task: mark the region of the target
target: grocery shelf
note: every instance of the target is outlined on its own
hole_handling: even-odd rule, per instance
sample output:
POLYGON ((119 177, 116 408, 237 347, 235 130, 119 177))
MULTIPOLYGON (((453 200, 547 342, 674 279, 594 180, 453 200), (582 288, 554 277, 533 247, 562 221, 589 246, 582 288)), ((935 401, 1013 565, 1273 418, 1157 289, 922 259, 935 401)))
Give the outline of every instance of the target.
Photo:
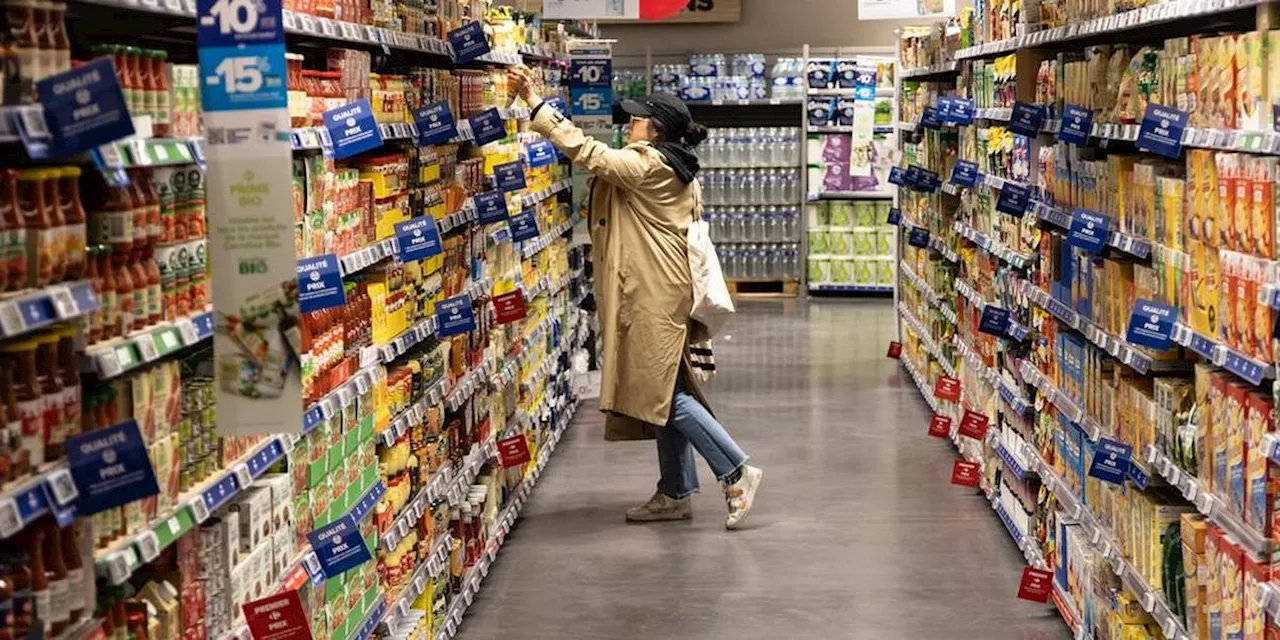
POLYGON ((1097 420, 1085 413, 1084 408, 1055 385, 1030 362, 1023 360, 1019 369, 1023 379, 1039 390, 1043 397, 1059 411, 1066 418, 1080 427, 1089 440, 1096 443, 1099 438, 1108 434, 1097 420))
POLYGON ((982 44, 958 50, 954 57, 958 60, 981 57, 1009 52, 1018 49, 1111 34, 1119 34, 1137 27, 1150 27, 1158 24, 1252 7, 1264 3, 1260 0, 1173 0, 1114 15, 1096 18, 1069 25, 1037 31, 1014 37, 982 44))
MULTIPOLYGON (((402 591, 392 598, 384 613, 377 622, 378 627, 386 629, 388 633, 394 634, 404 622, 404 618, 409 615, 413 603, 426 589, 429 580, 440 571, 448 563, 452 536, 448 532, 432 544, 432 551, 425 562, 420 563, 402 591)), ((411 629, 402 630, 407 634, 411 629)))
POLYGON ((92 364, 100 381, 105 381, 119 376, 162 358, 175 354, 187 348, 202 345, 211 340, 213 333, 213 310, 208 306, 205 311, 185 318, 180 318, 170 322, 163 322, 125 337, 85 347, 85 356, 92 364))
POLYGON ((829 191, 816 194, 811 193, 806 196, 807 200, 811 202, 823 200, 889 200, 894 198, 893 192, 859 191, 829 191))
POLYGON ((0 338, 13 338, 46 327, 56 322, 77 320, 101 307, 90 280, 80 280, 51 285, 39 289, 22 292, 0 299, 0 338))
MULTIPOLYGON (((807 96, 824 97, 835 97, 853 95, 856 90, 856 87, 838 87, 836 88, 808 88, 806 92, 807 96)), ((892 97, 894 94, 894 87, 878 87, 875 93, 877 97, 892 97)))
POLYGON ((685 104, 690 107, 709 106, 770 106, 791 105, 798 106, 802 104, 801 100, 775 98, 767 98, 765 99, 745 99, 725 100, 719 99, 697 100, 684 100, 685 104))
POLYGON ((863 293, 890 293, 894 291, 895 287, 891 285, 852 285, 809 282, 807 286, 809 291, 828 293, 842 293, 846 294, 863 293))
POLYGON ((958 70, 957 62, 953 61, 945 62, 922 67, 910 68, 901 69, 898 73, 899 78, 905 80, 920 80, 933 77, 939 79, 956 74, 958 70))
POLYGON ((958 234, 976 244, 977 246, 1007 263, 1019 269, 1029 266, 1033 262, 1033 257, 1016 251, 993 237, 970 226, 963 222, 956 220, 953 224, 953 230, 958 234))
MULTIPOLYGON (((1151 256, 1155 243, 1147 239, 1117 230, 1110 230, 1106 245, 1139 259, 1145 259, 1151 256)), ((1065 231, 1070 231, 1072 213, 1043 202, 1033 200, 1027 208, 1029 213, 1065 231)))
MULTIPOLYGON (((958 293, 969 301, 980 313, 988 306, 987 301, 963 279, 956 279, 955 286, 958 293)), ((1009 320, 1008 335, 1002 337, 1007 337, 1018 342, 1025 340, 1029 334, 1030 330, 1011 318, 1009 320)))
POLYGON ((1188 502, 1194 505, 1198 511, 1229 534, 1257 559, 1269 559, 1275 545, 1268 536, 1247 523, 1227 502, 1207 490, 1195 476, 1185 471, 1164 453, 1160 451, 1154 446, 1149 446, 1145 454, 1145 459, 1152 468, 1172 486, 1177 488, 1188 502))
POLYGON ((445 389, 447 380, 439 379, 430 385, 422 394, 421 399, 402 410, 389 422, 387 427, 378 434, 380 443, 389 446, 393 444, 403 436, 411 426, 418 424, 423 420, 428 410, 433 406, 441 402, 449 393, 445 389))
POLYGON ((1186 347, 1198 355, 1205 358, 1217 366, 1256 386, 1260 386, 1264 380, 1275 379, 1276 370, 1274 365, 1259 360, 1219 342, 1192 329, 1184 323, 1175 321, 1172 337, 1173 342, 1186 347))
MULTIPOLYGON (((853 133, 854 129, 853 125, 840 125, 836 126, 810 126, 805 131, 810 134, 830 134, 853 133)), ((873 125, 873 133, 891 133, 895 130, 895 126, 891 125, 873 125)))
POLYGON ((899 263, 899 272, 921 290, 927 300, 953 325, 957 324, 957 319, 955 311, 944 303, 942 297, 938 295, 934 289, 925 282, 904 260, 899 263))
POLYGON ((576 221, 575 219, 570 219, 559 224, 543 232, 541 236, 521 243, 521 250, 524 258, 528 259, 540 252, 567 231, 572 228, 576 221))
POLYGON ((572 182, 566 179, 557 181, 545 189, 541 189, 532 193, 526 193, 521 198, 521 208, 525 208, 532 207, 558 193, 571 188, 572 182))
POLYGON ((907 309, 905 303, 899 302, 898 307, 899 313, 908 326, 914 330, 926 350, 931 354, 948 376, 954 377, 955 369, 942 350, 918 318, 907 309))
POLYGON ((0 540, 7 539, 55 508, 60 510, 73 509, 79 493, 65 462, 59 462, 26 479, 0 491, 0 540))
POLYGON ((1005 379, 1004 375, 984 363, 978 353, 957 334, 952 341, 959 355, 975 372, 979 377, 995 387, 1000 398, 1014 413, 1023 416, 1031 409, 1030 403, 1023 397, 1021 392, 1005 379))
POLYGON ((922 376, 908 360, 904 358, 900 362, 914 382, 926 403, 934 413, 939 413, 939 408, 938 401, 933 396, 922 376))

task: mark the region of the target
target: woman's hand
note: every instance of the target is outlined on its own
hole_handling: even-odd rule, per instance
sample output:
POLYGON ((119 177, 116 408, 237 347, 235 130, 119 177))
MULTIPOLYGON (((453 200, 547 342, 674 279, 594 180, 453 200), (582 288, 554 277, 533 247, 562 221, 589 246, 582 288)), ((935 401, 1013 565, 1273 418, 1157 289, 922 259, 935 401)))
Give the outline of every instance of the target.
POLYGON ((536 97, 533 88, 533 82, 525 68, 517 66, 509 68, 507 74, 509 87, 530 107, 536 106, 535 103, 536 97))

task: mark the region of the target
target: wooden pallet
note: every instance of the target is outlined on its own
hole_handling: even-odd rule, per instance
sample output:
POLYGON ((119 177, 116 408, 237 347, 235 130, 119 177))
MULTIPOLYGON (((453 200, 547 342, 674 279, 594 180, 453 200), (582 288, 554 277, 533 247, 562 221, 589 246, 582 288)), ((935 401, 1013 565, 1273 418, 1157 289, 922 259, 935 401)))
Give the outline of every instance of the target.
POLYGON ((750 280, 726 280, 730 295, 736 298, 752 298, 759 299, 782 298, 794 298, 798 296, 799 288, 799 281, 793 280, 748 279, 750 280))

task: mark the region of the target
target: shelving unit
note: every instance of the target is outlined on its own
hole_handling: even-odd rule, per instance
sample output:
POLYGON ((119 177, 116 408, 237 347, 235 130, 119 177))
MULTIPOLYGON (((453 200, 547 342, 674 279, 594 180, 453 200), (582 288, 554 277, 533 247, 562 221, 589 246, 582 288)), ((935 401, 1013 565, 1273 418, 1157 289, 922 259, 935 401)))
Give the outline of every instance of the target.
POLYGON ((1254 341, 1242 327, 1257 325, 1270 337, 1280 280, 1273 237, 1277 229, 1267 189, 1273 181, 1277 140, 1269 115, 1252 123, 1247 113, 1270 108, 1280 93, 1260 71, 1243 112, 1240 100, 1214 105, 1193 92, 1215 90, 1206 45, 1240 47, 1244 56, 1225 58, 1222 83, 1253 82, 1254 64, 1275 65, 1270 53, 1249 57, 1250 46, 1277 37, 1274 4, 1173 0, 1110 16, 1063 16, 1042 12, 1034 21, 992 19, 987 2, 946 28, 976 43, 947 55, 922 30, 901 33, 895 126, 903 135, 895 204, 900 207, 898 312, 903 366, 933 411, 959 424, 967 410, 982 414, 992 426, 981 441, 951 432, 961 457, 982 467, 982 487, 1030 565, 1053 571, 1052 604, 1078 639, 1120 633, 1125 624, 1143 625, 1151 637, 1184 640, 1210 637, 1205 616, 1221 616, 1257 635, 1280 629, 1280 582, 1274 576, 1274 504, 1261 488, 1277 470, 1275 353, 1269 337, 1254 341), (1161 83, 1144 97, 1134 116, 1120 119, 1105 79, 1127 77, 1125 65, 1145 45, 1161 83), (1221 225, 1217 217, 1235 204, 1217 199, 1226 183, 1240 184, 1258 221, 1221 225), (1181 116, 1186 126, 1168 136, 1179 148, 1160 156, 1149 136, 1181 116), (1169 348, 1148 341, 1153 302, 1173 307, 1161 329, 1169 348), (956 378, 962 391, 956 403, 934 396, 935 382, 943 375, 956 378), (1002 29, 1023 35, 983 42, 981 35, 1002 29), (1164 109, 1161 117, 1143 119, 1146 106, 1164 109), (1229 173, 1235 162, 1253 172, 1229 173))

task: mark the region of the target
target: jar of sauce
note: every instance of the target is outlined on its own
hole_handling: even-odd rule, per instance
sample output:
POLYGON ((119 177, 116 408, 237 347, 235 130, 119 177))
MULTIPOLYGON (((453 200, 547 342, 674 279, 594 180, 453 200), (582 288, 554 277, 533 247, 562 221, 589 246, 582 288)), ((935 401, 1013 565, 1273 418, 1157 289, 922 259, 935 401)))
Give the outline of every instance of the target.
POLYGON ((40 612, 41 619, 46 619, 52 635, 46 637, 57 637, 64 633, 70 625, 69 581, 62 548, 61 535, 56 523, 47 518, 40 527, 43 537, 42 546, 49 586, 48 590, 50 607, 40 612))
POLYGON ((44 77, 36 13, 36 5, 34 0, 11 0, 5 4, 5 18, 13 48, 17 54, 19 65, 19 91, 24 99, 34 99, 35 93, 34 85, 35 81, 44 77))
POLYGON ((61 73, 71 69, 71 49, 66 29, 66 15, 67 5, 63 2, 50 2, 48 12, 49 19, 48 36, 49 48, 55 52, 54 61, 54 70, 50 73, 61 73))
POLYGON ((76 346, 77 328, 67 325, 57 331, 57 373, 62 387, 61 408, 64 439, 78 435, 81 430, 81 387, 76 346))
POLYGON ((49 462, 62 459, 65 436, 62 409, 62 381, 58 371, 58 335, 54 332, 42 332, 36 336, 37 382, 41 396, 42 433, 44 452, 44 461, 49 462))
POLYGON ((122 336, 132 331, 134 327, 135 317, 138 312, 135 306, 134 289, 133 279, 128 264, 129 253, 118 253, 111 253, 112 273, 115 283, 115 288, 119 321, 115 336, 122 336))
POLYGON ((172 109, 170 98, 170 86, 166 61, 167 57, 167 52, 160 50, 151 50, 149 54, 150 69, 156 93, 155 98, 156 103, 153 122, 153 135, 157 137, 169 137, 171 133, 172 109))
POLYGON ((66 244, 66 232, 59 204, 60 200, 59 185, 60 174, 58 169, 46 169, 41 184, 44 194, 43 202, 48 211, 49 224, 47 242, 51 249, 52 260, 51 267, 51 283, 63 282, 66 278, 67 265, 66 244))
POLYGON ((100 339, 105 340, 120 336, 121 319, 120 314, 120 303, 117 293, 111 247, 107 245, 98 245, 96 253, 98 265, 98 272, 102 283, 99 298, 101 302, 100 307, 103 312, 102 317, 100 339))
POLYGON ((19 170, 17 185, 17 208, 24 226, 27 230, 26 256, 27 260, 28 284, 39 288, 52 283, 55 255, 60 248, 54 245, 53 240, 55 233, 52 229, 52 209, 46 201, 46 191, 44 183, 48 177, 46 170, 36 169, 19 170))
POLYGON ((66 279, 79 279, 84 277, 85 271, 87 236, 86 223, 87 217, 81 201, 79 182, 81 171, 79 167, 71 166, 58 169, 58 207, 63 225, 66 272, 66 279))
POLYGON ((85 618, 88 612, 88 601, 86 589, 84 564, 79 552, 80 546, 79 522, 77 521, 62 529, 61 533, 62 550, 69 588, 67 598, 70 620, 70 624, 75 625, 85 618))
POLYGON ((148 246, 143 251, 141 263, 145 278, 147 293, 147 305, 148 322, 154 325, 165 319, 165 305, 161 282, 161 276, 153 247, 148 246))
POLYGON ((25 239, 20 246, 14 247, 14 238, 21 234, 22 228, 16 207, 16 184, 14 171, 8 170, 0 170, 0 291, 9 291, 25 285, 25 239), (22 264, 20 271, 12 272, 12 263, 14 252, 22 264))

